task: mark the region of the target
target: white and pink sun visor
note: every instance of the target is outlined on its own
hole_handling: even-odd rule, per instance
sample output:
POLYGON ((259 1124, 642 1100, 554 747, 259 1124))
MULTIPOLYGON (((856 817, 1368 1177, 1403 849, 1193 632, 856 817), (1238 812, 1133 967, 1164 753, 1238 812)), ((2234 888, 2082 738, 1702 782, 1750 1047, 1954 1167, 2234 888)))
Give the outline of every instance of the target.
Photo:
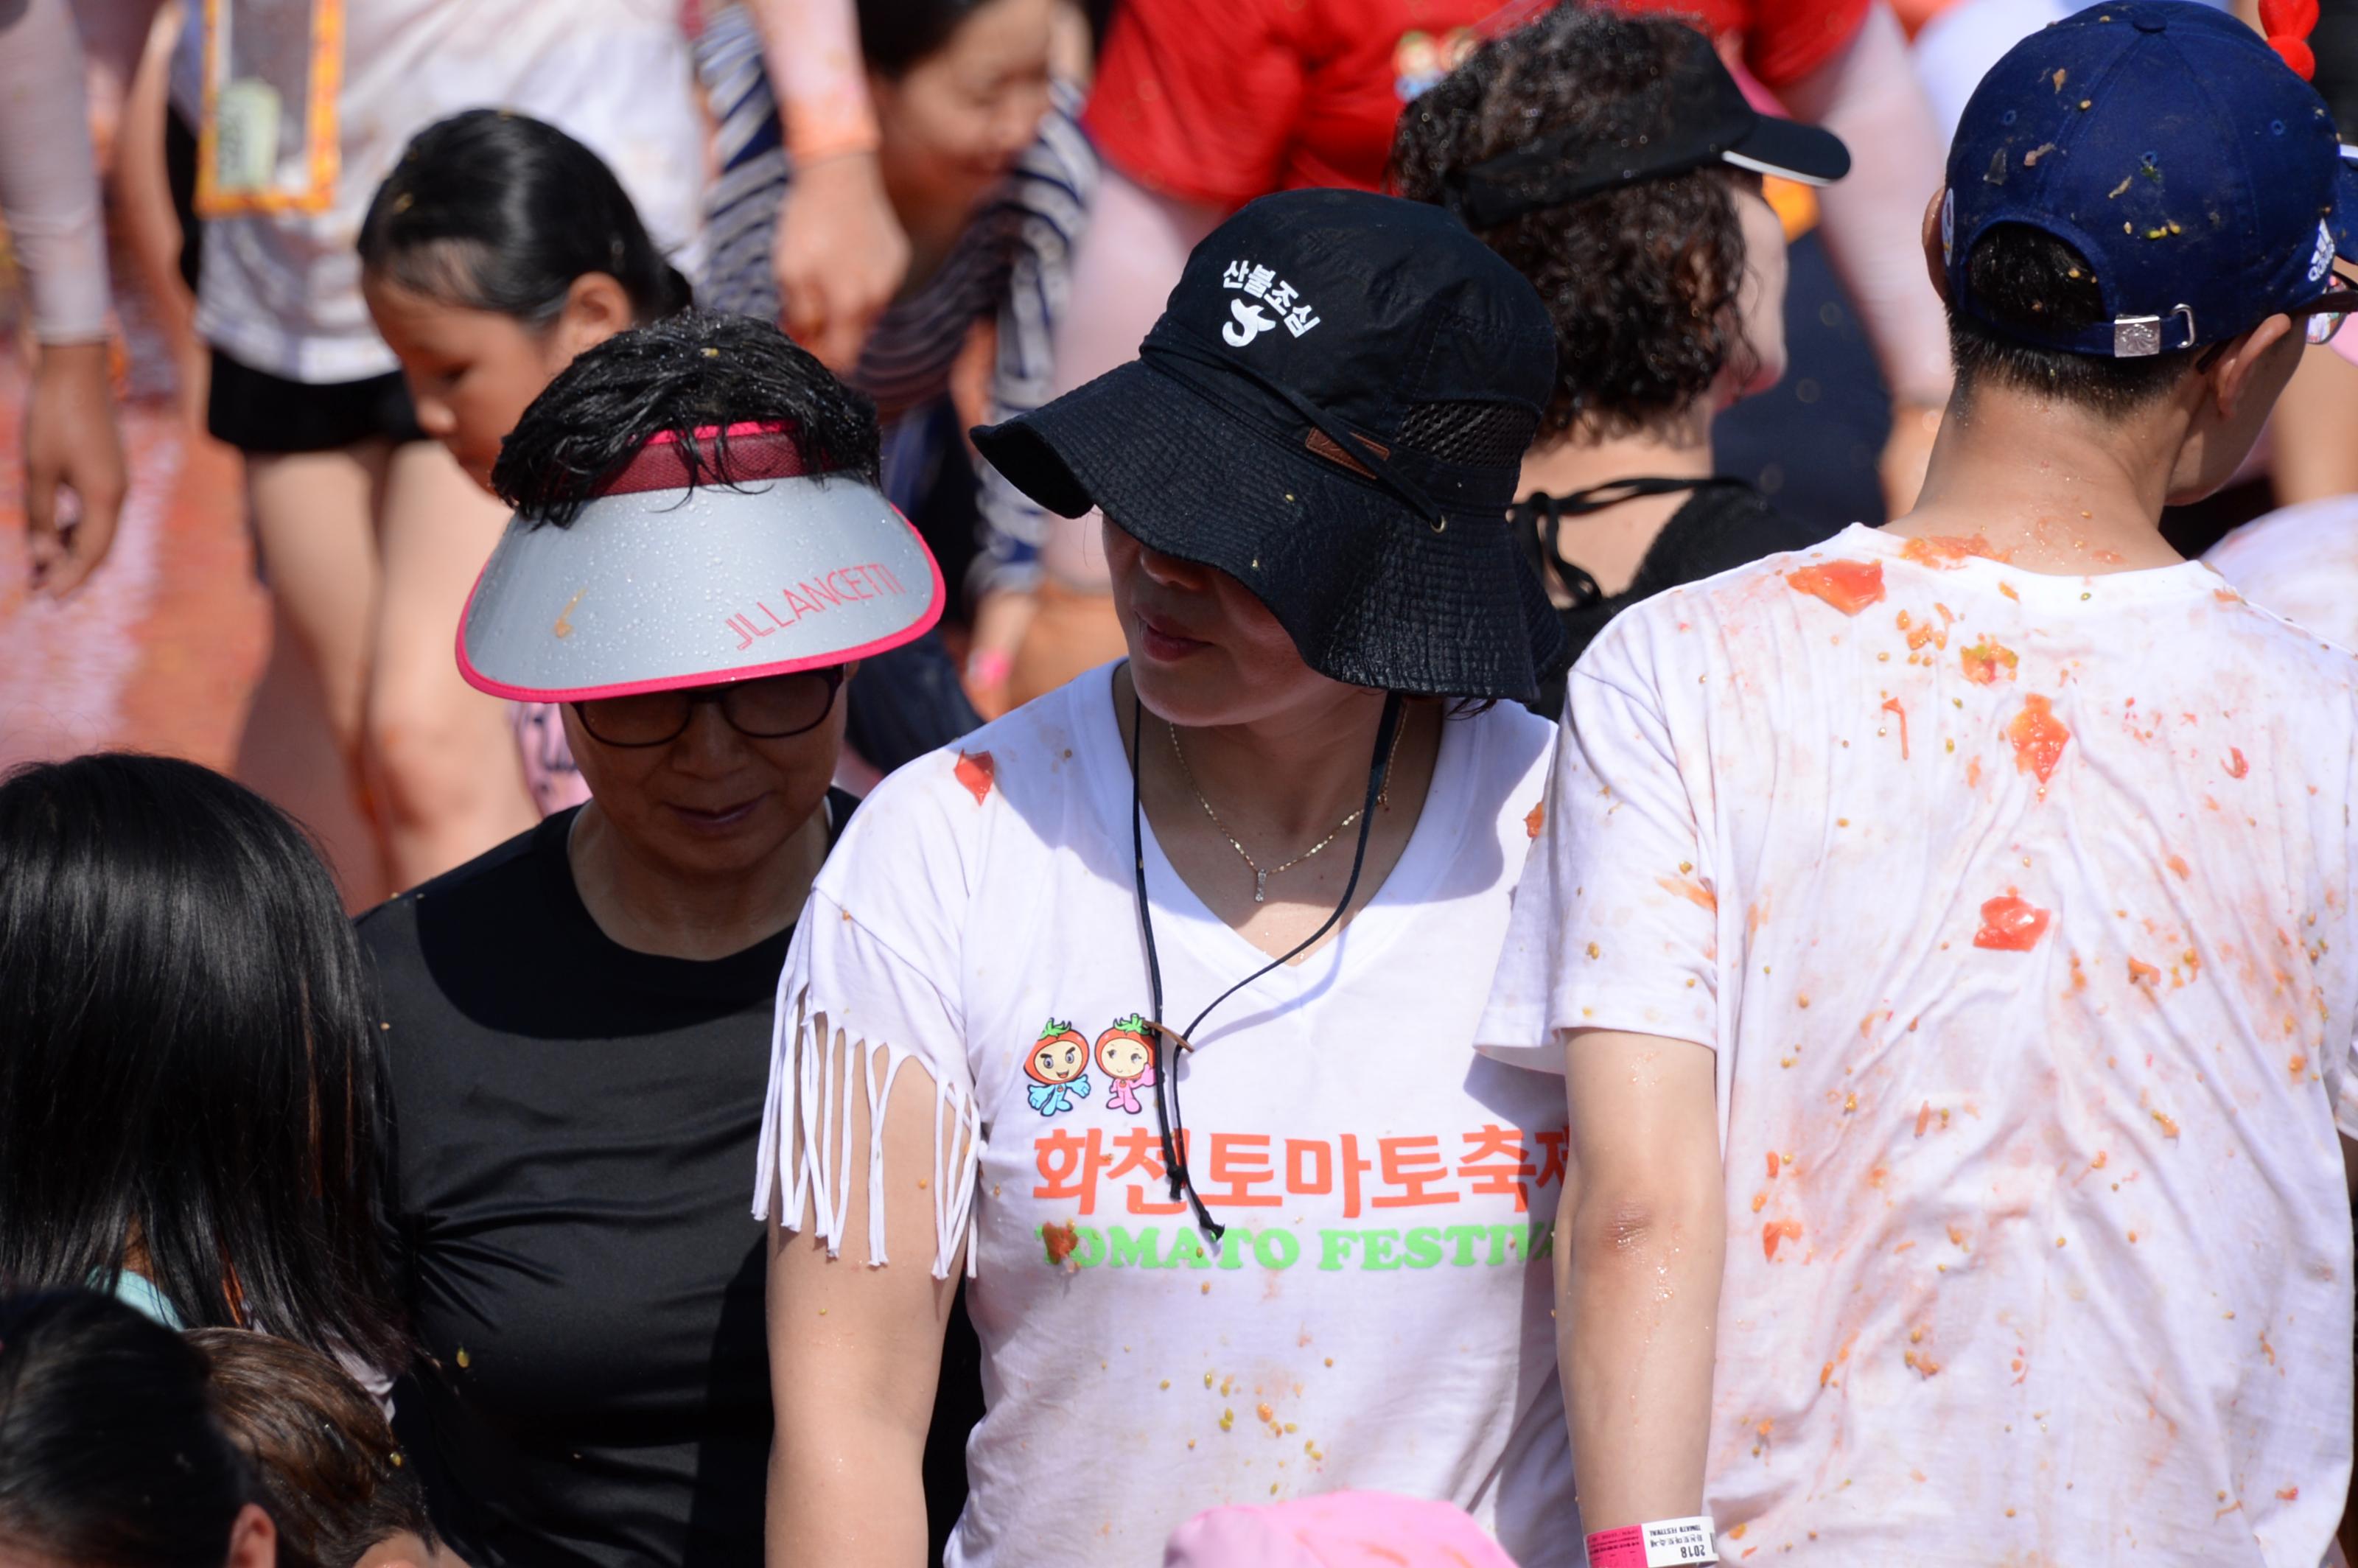
POLYGON ((920 535, 876 488, 853 474, 814 472, 791 432, 776 426, 730 426, 725 481, 705 470, 693 487, 679 443, 665 436, 649 442, 563 526, 521 513, 513 518, 474 587, 460 623, 456 656, 464 679, 480 690, 520 701, 572 701, 730 682, 832 665, 880 654, 919 638, 937 622, 946 603, 943 576, 920 535))

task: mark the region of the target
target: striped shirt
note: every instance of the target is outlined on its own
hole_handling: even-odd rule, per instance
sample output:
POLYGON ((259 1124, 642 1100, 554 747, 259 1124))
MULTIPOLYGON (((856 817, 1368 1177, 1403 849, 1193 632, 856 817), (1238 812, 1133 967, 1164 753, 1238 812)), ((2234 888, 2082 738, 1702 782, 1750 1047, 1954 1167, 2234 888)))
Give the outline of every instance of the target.
MULTIPOLYGON (((992 423, 1032 411, 1050 396, 1052 327, 1065 304, 1072 252, 1085 227, 1099 175, 1097 154, 1077 123, 1080 93, 1059 82, 1035 141, 977 211, 936 273, 881 315, 848 381, 875 400, 891 447, 892 425, 947 392, 951 369, 976 321, 995 317, 998 336, 988 416, 992 423)), ((698 300, 713 308, 777 319, 780 306, 771 264, 773 230, 793 174, 756 28, 742 5, 716 7, 697 45, 697 66, 717 127, 718 173, 708 203, 707 265, 698 300)), ((976 592, 1030 589, 1036 582, 1048 519, 1040 508, 984 464, 979 482, 983 539, 971 586, 976 592)))

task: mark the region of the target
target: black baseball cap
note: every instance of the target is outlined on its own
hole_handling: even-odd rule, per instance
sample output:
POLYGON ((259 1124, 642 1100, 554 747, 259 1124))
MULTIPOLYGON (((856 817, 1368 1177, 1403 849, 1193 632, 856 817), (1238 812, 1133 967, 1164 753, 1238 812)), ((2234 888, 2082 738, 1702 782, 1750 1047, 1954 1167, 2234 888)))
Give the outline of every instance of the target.
POLYGON ((1531 701, 1565 660, 1565 634, 1508 522, 1521 464, 1554 383, 1556 344, 1542 300, 1520 275, 1441 208, 1352 189, 1303 189, 1263 197, 1239 211, 1195 248, 1138 358, 1026 415, 972 433, 980 453, 1019 489, 1053 513, 1078 517, 1092 506, 1152 549, 1233 575, 1274 613, 1309 666, 1337 681, 1407 693, 1531 701))
POLYGON ((2140 357, 2233 339, 2273 314, 2352 309, 2358 298, 2333 272, 2334 259, 2357 260, 2358 178, 2324 103, 2261 38, 2230 16, 2188 0, 2125 0, 2090 7, 2023 39, 1989 71, 1966 104, 1950 156, 1940 229, 1952 307, 2015 340, 2092 356, 2140 357), (2068 243, 2092 265, 2106 319, 2076 331, 1989 320, 1971 294, 1967 266, 1974 246, 1994 225, 2026 224, 2068 243))
POLYGON ((1850 169, 1849 151, 1836 135, 1823 129, 1761 114, 1751 105, 1704 33, 1682 26, 1680 44, 1667 55, 1660 76, 1621 105, 1618 135, 1567 128, 1544 135, 1505 153, 1451 173, 1444 201, 1472 229, 1488 229, 1541 209, 1562 206, 1617 187, 1665 178, 1717 163, 1820 187, 1843 178, 1850 169))

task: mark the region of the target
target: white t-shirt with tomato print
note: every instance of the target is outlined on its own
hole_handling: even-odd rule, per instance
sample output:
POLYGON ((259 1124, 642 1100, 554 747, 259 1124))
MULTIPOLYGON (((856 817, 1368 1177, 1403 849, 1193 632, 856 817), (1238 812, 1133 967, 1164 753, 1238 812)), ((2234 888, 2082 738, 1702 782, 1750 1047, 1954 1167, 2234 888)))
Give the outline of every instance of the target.
MULTIPOLYGON (((1228 1238, 1215 1249, 1166 1187, 1142 1021, 1149 988, 1134 896, 1130 780, 1106 666, 898 772, 867 799, 822 872, 786 961, 757 1213, 781 1190, 793 1216, 809 1187, 825 1217, 850 1182, 885 1178, 818 1108, 857 1066, 835 1036, 888 1045, 893 1072, 934 1080, 950 1134, 962 1118, 980 1134, 979 1168, 936 1161, 940 1236, 839 1237, 844 1256, 941 1268, 970 1224, 969 1304, 983 1350, 987 1413, 967 1452, 972 1493, 947 1557, 951 1564, 1159 1565, 1169 1531, 1202 1509, 1356 1487, 1462 1504, 1528 1568, 1581 1561, 1554 1350, 1549 1244, 1566 1141, 1561 1079, 1477 1057, 1471 1045, 1542 788, 1553 726, 1509 706, 1446 722, 1429 795, 1404 853, 1373 901, 1328 946, 1230 998, 1203 1028, 1179 1071, 1191 1176, 1228 1238)), ((1144 856, 1168 1010, 1176 1027, 1268 958, 1208 912, 1166 861, 1148 828, 1144 856)))
POLYGON ((2313 1568, 2331 1541, 2351 1473, 2353 1240, 2336 1130, 2358 1133, 2358 930, 2351 903, 2358 863, 2358 661, 2247 602, 2199 563, 2094 577, 2034 575, 1973 553, 1974 541, 1909 541, 1856 526, 1820 546, 1670 591, 1620 616, 1575 666, 1546 810, 1479 1039, 1505 1059, 1561 1062, 1541 1041, 1582 1026, 1665 1035, 1715 1048, 1728 1230, 1706 1492, 1723 1560, 1972 1565, 2136 1563, 2313 1568))

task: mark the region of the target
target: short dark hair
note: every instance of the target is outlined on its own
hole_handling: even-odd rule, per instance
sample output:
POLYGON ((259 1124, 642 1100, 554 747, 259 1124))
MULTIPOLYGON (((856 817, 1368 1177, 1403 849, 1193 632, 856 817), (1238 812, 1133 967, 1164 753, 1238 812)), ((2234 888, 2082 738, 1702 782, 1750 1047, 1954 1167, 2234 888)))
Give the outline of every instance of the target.
POLYGON ((370 1549, 405 1530, 431 1546, 438 1541, 416 1471, 406 1464, 392 1430, 372 1397, 345 1373, 319 1355, 279 1337, 248 1330, 210 1329, 186 1336, 205 1367, 210 1399, 218 1419, 248 1460, 263 1502, 278 1529, 281 1568, 352 1568, 370 1549))
POLYGON ((394 1372, 408 1359, 377 1220, 385 1091, 354 933, 324 863, 297 827, 254 792, 190 762, 114 752, 25 767, 0 781, 0 1278, 11 1289, 114 1287, 135 1240, 142 1271, 188 1326, 264 1325, 315 1348, 394 1372))
MULTIPOLYGON (((1551 436, 1582 424, 1602 434, 1622 433, 1681 411, 1706 395, 1731 360, 1747 352, 1736 308, 1747 256, 1733 192, 1743 175, 1728 168, 1708 168, 1620 187, 1476 232, 1534 285, 1548 308, 1557 339, 1557 376, 1541 430, 1551 436)), ((1609 143, 1629 135, 1688 28, 1671 19, 1628 17, 1568 1, 1536 20, 1487 43, 1408 107, 1396 128, 1391 164, 1401 195, 1441 204, 1451 175, 1560 130, 1609 143)))
POLYGON ((921 61, 944 48, 962 25, 992 0, 857 0, 856 10, 863 61, 886 79, 898 79, 921 61))
POLYGON ((420 296, 465 308, 497 312, 538 328, 557 317, 576 279, 598 272, 613 276, 630 297, 635 319, 644 322, 684 309, 692 302, 689 284, 657 249, 619 179, 598 155, 554 125, 510 111, 476 108, 442 120, 417 133, 372 199, 357 245, 364 267, 420 296))
MULTIPOLYGON (((117 1301, 88 1291, 62 1291, 0 1300, 0 1537, 61 1562, 122 1568, 222 1568, 239 1514, 254 1498, 245 1463, 211 1412, 198 1356, 179 1336, 117 1301)), ((9 1228, 23 1223, 11 1212, 9 1228)))
POLYGON ((1966 260, 1966 285, 1976 309, 1993 319, 1984 320, 1950 301, 1948 321, 1958 393, 1966 397, 1982 384, 2008 387, 2114 417, 2136 412, 2165 396, 2183 377, 2200 351, 2183 350, 2159 355, 2125 358, 2079 353, 2039 345, 2006 331, 2075 331, 2108 319, 2093 266, 2072 244, 2041 229, 2020 223, 1994 224, 1978 238, 1966 260))
POLYGON ((840 471, 875 484, 879 479, 879 431, 874 407, 768 321, 694 309, 618 335, 579 355, 535 399, 506 439, 491 475, 492 490, 513 508, 561 527, 651 439, 666 433, 677 440, 693 483, 730 483, 728 437, 700 437, 696 433, 748 422, 784 423, 814 467, 840 471))

